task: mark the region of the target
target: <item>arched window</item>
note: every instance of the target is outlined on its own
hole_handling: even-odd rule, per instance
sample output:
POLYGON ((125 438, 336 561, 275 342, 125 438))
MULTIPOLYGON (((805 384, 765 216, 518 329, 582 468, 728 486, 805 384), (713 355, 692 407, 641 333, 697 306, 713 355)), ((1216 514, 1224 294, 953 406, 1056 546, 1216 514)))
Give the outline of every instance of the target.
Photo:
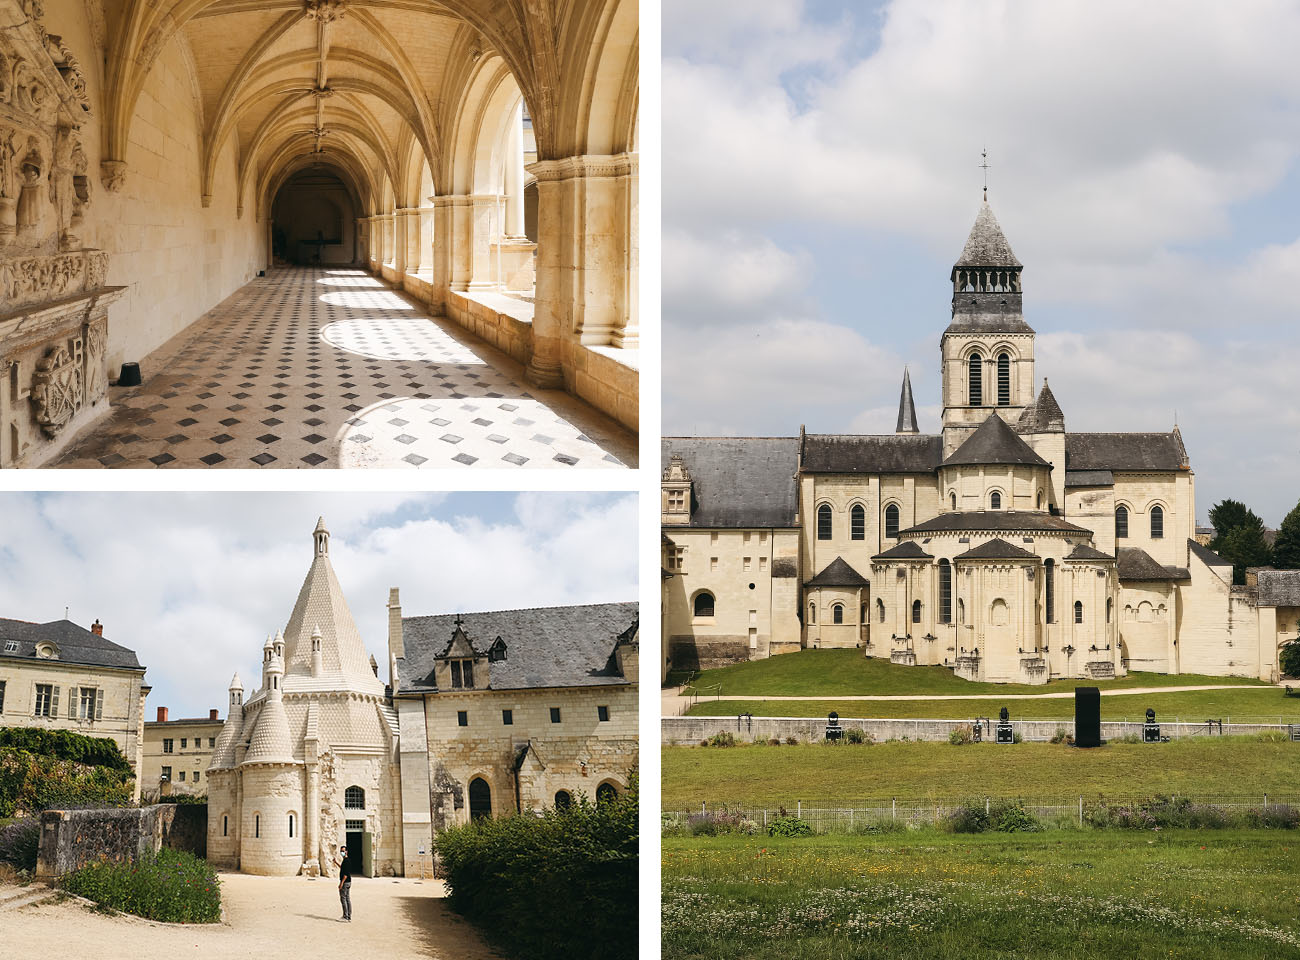
POLYGON ((1128 525, 1129 515, 1127 507, 1120 505, 1115 509, 1115 535, 1117 539, 1123 539, 1128 537, 1128 525))
POLYGON ((1158 539, 1163 537, 1163 509, 1157 505, 1151 508, 1150 515, 1150 536, 1154 539, 1158 539))
POLYGON ((922 605, 920 600, 914 600, 912 607, 912 621, 915 625, 921 623, 922 605))
POLYGON ((613 784, 606 782, 601 784, 597 787, 596 794, 597 805, 601 805, 616 800, 618 795, 617 790, 613 784))
POLYGON ((1007 353, 1003 353, 998 356, 997 363, 997 381, 998 405, 1003 406, 1010 405, 1011 399, 1010 376, 1010 358, 1007 353))
POLYGON ((951 510, 956 511, 957 507, 957 498, 955 492, 950 492, 950 504, 951 510))
POLYGON ((492 812, 491 801, 491 790, 489 784, 481 777, 476 777, 469 783, 469 811, 471 820, 490 817, 492 812))
POLYGON ((851 509, 850 513, 851 521, 851 540, 860 541, 865 540, 865 508, 860 504, 855 504, 851 509))
POLYGON ((968 385, 969 389, 968 396, 970 406, 982 406, 982 356, 978 353, 973 353, 970 357, 968 363, 969 374, 968 379, 968 385))
POLYGON ((1106 602, 1106 623, 1108 624, 1112 622, 1113 603, 1113 598, 1108 598, 1106 602))
POLYGON ((1041 510, 1043 505, 1043 493, 1040 489, 1037 494, 1036 503, 1036 509, 1041 510))
POLYGON ((843 608, 842 604, 837 603, 832 606, 833 624, 843 624, 843 608))
POLYGON ((815 602, 809 602, 808 613, 808 621, 811 625, 816 623, 816 607, 815 602))
POLYGON ((1045 562, 1045 575, 1044 579, 1045 597, 1045 605, 1046 623, 1055 623, 1054 608, 1054 560, 1049 558, 1045 562))
POLYGON ((946 559, 940 559, 939 564, 939 599, 940 605, 939 620, 943 623, 952 623, 952 571, 950 562, 946 559))
POLYGON ((560 790, 555 794, 554 803, 555 809, 560 810, 568 809, 572 804, 572 796, 567 790, 560 790))
POLYGON ((1074 620, 1075 624, 1083 624, 1083 605, 1081 601, 1075 601, 1074 606, 1074 620))
POLYGON ((900 512, 897 504, 889 504, 885 510, 885 537, 889 539, 893 539, 897 538, 899 530, 900 512))
POLYGON ((365 809, 365 792, 363 788, 355 786, 350 786, 345 789, 345 809, 365 809))
POLYGON ((831 507, 827 504, 823 504, 818 508, 817 515, 817 539, 825 541, 832 539, 832 514, 831 507))
POLYGON ((860 618, 859 623, 865 624, 869 622, 868 612, 869 610, 869 604, 864 600, 860 606, 860 618))
POLYGON ((288 816, 288 834, 289 838, 295 838, 295 815, 291 812, 288 816))
POLYGON ((882 599, 877 598, 876 605, 877 603, 877 614, 878 622, 884 623, 886 617, 885 606, 882 599))
POLYGON ((703 591, 694 598, 694 617, 708 618, 715 616, 715 599, 713 595, 707 591, 703 591))
POLYGON ((965 624, 965 617, 964 602, 962 599, 958 599, 956 604, 957 620, 957 624, 965 624))
POLYGON ((1001 494, 997 491, 993 491, 990 495, 990 508, 993 510, 1001 510, 1001 494))

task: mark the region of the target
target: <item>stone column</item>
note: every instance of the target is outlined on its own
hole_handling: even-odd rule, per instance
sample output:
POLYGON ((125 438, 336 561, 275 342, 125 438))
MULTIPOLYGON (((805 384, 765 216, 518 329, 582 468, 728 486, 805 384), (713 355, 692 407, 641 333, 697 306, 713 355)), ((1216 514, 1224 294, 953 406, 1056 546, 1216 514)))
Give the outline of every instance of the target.
POLYGON ((522 125, 522 112, 523 104, 522 99, 514 111, 506 143, 505 188, 506 201, 504 235, 511 238, 523 238, 525 234, 524 201, 524 182, 525 178, 522 125))
POLYGON ((501 198, 495 194, 476 194, 467 198, 470 202, 468 216, 466 240, 470 255, 470 278, 467 289, 474 290, 498 290, 500 285, 495 253, 499 245, 501 217, 501 198))
MULTIPOLYGON (((306 814, 303 818, 303 835, 306 864, 316 863, 317 871, 322 869, 318 858, 320 805, 319 794, 319 769, 315 754, 315 749, 311 749, 306 767, 307 791, 306 814)), ((314 741, 310 746, 315 747, 314 741)))
POLYGON ((421 240, 421 216, 419 208, 411 207, 404 210, 406 239, 405 256, 406 272, 411 273, 418 272, 423 262, 423 254, 421 240))
POLYGON ((472 214, 473 198, 464 194, 434 197, 434 234, 438 241, 435 246, 434 267, 434 287, 443 290, 463 291, 469 288, 473 270, 472 241, 472 214))

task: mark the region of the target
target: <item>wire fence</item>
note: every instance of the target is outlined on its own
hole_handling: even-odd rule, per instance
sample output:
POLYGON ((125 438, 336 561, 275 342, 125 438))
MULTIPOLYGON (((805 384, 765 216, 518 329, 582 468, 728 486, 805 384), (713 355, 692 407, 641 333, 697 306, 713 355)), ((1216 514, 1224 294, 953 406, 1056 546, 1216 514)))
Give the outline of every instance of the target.
MULTIPOLYGON (((795 816, 807 823, 817 834, 854 834, 892 828, 915 828, 945 824, 957 812, 982 804, 986 814, 1010 798, 964 798, 888 799, 864 800, 850 807, 808 807, 798 800, 775 807, 753 807, 702 802, 696 810, 663 811, 662 818, 664 832, 689 831, 694 823, 711 818, 742 827, 749 832, 766 832, 769 825, 777 818, 795 816)), ((1258 793, 1233 795, 1174 795, 1166 797, 1093 797, 1019 798, 1015 800, 1025 811, 1049 826, 1082 826, 1097 819, 1099 814, 1149 808, 1153 803, 1172 808, 1183 806, 1216 810, 1228 816, 1257 812, 1292 813, 1300 809, 1300 794, 1277 795, 1258 793)))

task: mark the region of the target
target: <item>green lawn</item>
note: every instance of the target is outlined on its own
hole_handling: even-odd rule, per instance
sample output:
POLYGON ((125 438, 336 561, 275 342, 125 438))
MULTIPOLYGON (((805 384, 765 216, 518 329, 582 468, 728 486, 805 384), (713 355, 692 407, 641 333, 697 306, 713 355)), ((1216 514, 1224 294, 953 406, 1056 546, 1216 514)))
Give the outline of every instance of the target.
POLYGON ((1097 686, 1104 690, 1131 687, 1177 686, 1212 684, 1260 685, 1260 681, 1247 678, 1215 677, 1190 674, 1170 675, 1136 672, 1114 681, 1059 680, 1043 685, 975 683, 957 678, 950 669, 940 666, 905 667, 880 658, 866 659, 859 649, 827 650, 811 649, 701 672, 694 680, 695 686, 725 695, 768 696, 896 695, 1041 693, 1047 690, 1070 690, 1079 685, 1097 686))
POLYGON ((1005 835, 954 835, 928 830, 883 837, 817 837, 789 840, 737 836, 663 840, 663 959, 668 960, 1039 960, 1110 960, 1159 957, 1168 960, 1261 960, 1300 956, 1300 895, 1293 880, 1300 871, 1300 839, 1290 833, 1267 831, 1158 832, 1074 831, 1005 835))
MULTIPOLYGON (((842 717, 886 718, 970 719, 977 716, 997 717, 1001 706, 1007 706, 1012 718, 1036 719, 1073 718, 1075 699, 1071 698, 1042 697, 1032 700, 983 699, 975 700, 930 700, 924 699, 887 701, 803 700, 702 700, 688 710, 688 715, 733 717, 746 712, 756 716, 823 717, 833 710, 842 717)), ((1276 687, 1265 686, 1223 690, 1152 694, 1125 694, 1120 690, 1103 690, 1101 705, 1103 720, 1141 720, 1148 706, 1156 711, 1158 720, 1199 722, 1210 718, 1273 723, 1300 722, 1300 697, 1287 697, 1276 687)))
POLYGON ((1044 743, 1024 743, 1008 747, 989 743, 955 746, 945 743, 895 742, 864 746, 816 744, 722 748, 662 747, 662 805, 664 810, 698 810, 701 804, 794 809, 797 800, 810 807, 848 807, 867 799, 908 799, 990 797, 1037 799, 1084 797, 1136 798, 1169 794, 1228 796, 1266 793, 1280 797, 1300 794, 1300 744, 1261 742, 1253 738, 1218 738, 1210 740, 1190 739, 1161 744, 1111 744, 1091 751, 1044 743))

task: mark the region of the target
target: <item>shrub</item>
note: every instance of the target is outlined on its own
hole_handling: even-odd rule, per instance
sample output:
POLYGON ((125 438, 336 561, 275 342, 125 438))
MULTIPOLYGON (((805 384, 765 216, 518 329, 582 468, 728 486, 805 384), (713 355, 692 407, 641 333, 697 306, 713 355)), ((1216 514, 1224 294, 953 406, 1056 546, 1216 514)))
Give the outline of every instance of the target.
POLYGON ((1252 828, 1279 829, 1300 829, 1300 808, 1285 804, 1272 804, 1266 807, 1246 812, 1246 821, 1252 828))
POLYGON ((973 742, 973 731, 971 725, 957 726, 949 732, 948 742, 953 745, 965 745, 973 742))
POLYGON ((713 836, 730 833, 752 833, 752 830, 745 830, 743 826, 745 822, 739 813, 731 813, 725 810, 717 811, 705 811, 698 814, 692 814, 688 819, 688 832, 693 836, 713 836))
POLYGON ((789 745, 798 745, 800 742, 799 737, 791 735, 787 737, 785 742, 789 745))
POLYGON ((1013 738, 1012 742, 1015 744, 1019 744, 1023 742, 1022 734, 1018 731, 1013 733, 1013 738))
POLYGON ((1039 819, 1024 809, 1021 801, 1011 801, 998 804, 991 808, 990 817, 994 829, 1000 832, 1036 832, 1043 829, 1043 825, 1039 819))
POLYGON ((1260 742, 1276 743, 1285 742, 1289 742, 1289 737, 1286 731, 1280 730, 1268 730, 1257 733, 1256 740, 1260 742))
POLYGON ((721 731, 711 736, 705 743, 706 746, 719 747, 732 747, 736 746, 736 740, 734 735, 729 731, 721 731))
POLYGON ((1068 731, 1064 728, 1058 728, 1050 739, 1050 743, 1054 744, 1058 744, 1066 742, 1069 736, 1068 731))
POLYGON ((1281 646, 1279 653, 1279 665, 1282 674, 1292 677, 1300 677, 1300 637, 1281 646))
POLYGON ((808 836, 813 833, 811 825, 806 821, 796 816, 786 814, 778 817, 769 822, 767 832, 770 837, 799 837, 808 836))
POLYGON ((64 878, 63 888, 108 908, 133 914, 156 921, 178 923, 215 923, 221 918, 220 881, 212 867, 204 860, 185 852, 164 849, 135 861, 110 861, 106 859, 82 868, 64 878))
POLYGON ((868 733, 860 728, 851 728, 846 731, 846 739, 849 744, 860 745, 869 745, 874 743, 874 738, 868 733))
POLYGON ((1003 832, 1035 832, 1044 829, 1044 825, 1037 817, 1025 810, 1020 800, 1002 800, 991 802, 982 800, 965 802, 946 818, 949 829, 957 833, 980 833, 992 830, 1003 832))
POLYGON ((513 955, 538 960, 610 957, 620 960, 633 960, 637 950, 637 789, 635 777, 629 790, 617 799, 596 806, 583 796, 565 809, 477 820, 439 832, 434 846, 448 887, 451 906, 486 932, 513 955))
POLYGON ((67 760, 52 758, 16 748, 0 748, 0 819, 20 814, 33 815, 51 807, 122 806, 131 803, 131 774, 108 765, 93 766, 67 760))
POLYGON ((1142 735, 1131 733, 1117 737, 1111 738, 1106 742, 1113 744, 1139 744, 1143 743, 1142 735))
POLYGON ((972 801, 958 806, 947 818, 947 827, 956 833, 981 833, 989 829, 990 821, 990 816, 983 801, 972 801))
POLYGON ((782 742, 779 738, 772 738, 767 741, 770 746, 780 746, 782 742))
POLYGON ((50 730, 37 727, 1 727, 0 732, 0 749, 9 748, 59 760, 65 760, 93 767, 105 767, 127 773, 131 771, 130 763, 111 738, 93 738, 67 730, 50 730))
POLYGON ((40 832, 39 819, 34 817, 26 817, 14 821, 0 828, 0 862, 7 863, 17 869, 31 872, 35 870, 40 832))

